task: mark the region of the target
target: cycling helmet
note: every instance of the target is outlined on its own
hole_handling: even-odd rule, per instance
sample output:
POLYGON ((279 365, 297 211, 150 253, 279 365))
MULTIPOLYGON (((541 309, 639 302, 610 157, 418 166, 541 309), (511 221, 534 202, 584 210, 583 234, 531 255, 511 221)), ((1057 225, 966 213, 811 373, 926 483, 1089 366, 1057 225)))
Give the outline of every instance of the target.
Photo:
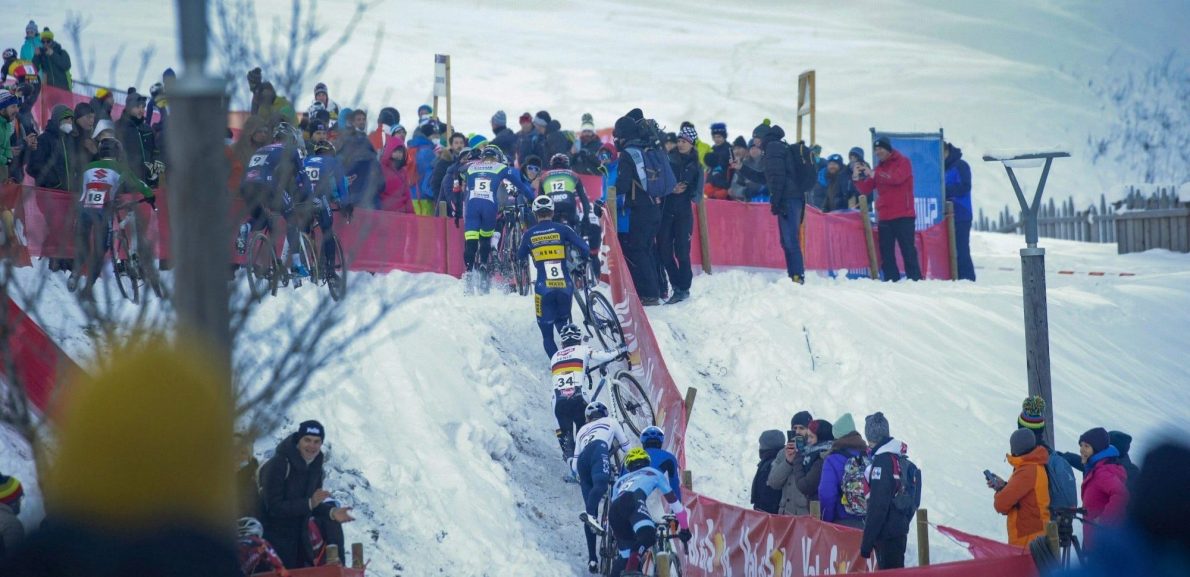
POLYGON ((554 205, 553 200, 548 196, 542 195, 535 198, 532 204, 534 213, 554 212, 554 205))
POLYGON ((313 144, 313 150, 314 154, 321 154, 325 152, 329 152, 329 154, 334 155, 335 153, 335 148, 330 141, 318 141, 313 144))
POLYGON ((472 148, 467 151, 466 155, 467 159, 472 161, 480 159, 481 155, 481 148, 472 148))
POLYGON ((550 159, 550 168, 570 168, 570 158, 565 154, 559 153, 554 155, 550 159))
POLYGON ((634 471, 651 465, 651 460, 649 454, 644 448, 638 447, 634 447, 628 451, 624 458, 624 466, 630 471, 634 471))
POLYGON ((580 344, 582 341, 582 332, 575 324, 571 323, 562 328, 560 332, 561 339, 564 346, 568 346, 580 344))
POLYGON ((599 401, 595 401, 589 404, 588 404, 585 410, 585 415, 588 421, 600 418, 607 417, 609 413, 607 406, 603 403, 599 401))
POLYGON ((649 426, 641 432, 640 439, 642 446, 649 448, 659 448, 663 445, 665 435, 662 429, 656 426, 649 426))
POLYGON ((17 56, 16 50, 12 48, 4 49, 3 55, 3 59, 6 61, 15 59, 17 56))
POLYGON ((119 159, 121 156, 121 146, 119 140, 109 137, 101 140, 98 145, 98 158, 105 159, 119 159))
POLYGON ((273 131, 273 137, 275 141, 285 140, 290 143, 294 142, 294 128, 288 122, 280 122, 273 131))
POLYGON ((497 146, 488 144, 481 149, 481 158, 490 159, 499 161, 503 161, 504 156, 502 150, 497 146))
POLYGON ((263 534, 263 527, 259 520, 253 517, 243 517, 238 520, 238 534, 240 537, 253 536, 261 537, 263 534))

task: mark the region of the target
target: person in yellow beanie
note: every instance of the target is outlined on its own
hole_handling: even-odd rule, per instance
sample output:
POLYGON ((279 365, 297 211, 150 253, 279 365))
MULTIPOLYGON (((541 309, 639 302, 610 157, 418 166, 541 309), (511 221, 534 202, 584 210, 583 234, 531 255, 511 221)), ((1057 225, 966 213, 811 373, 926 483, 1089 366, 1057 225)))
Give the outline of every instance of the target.
POLYGON ((70 76, 71 61, 68 54, 59 43, 54 40, 54 35, 47 26, 41 34, 41 45, 36 47, 33 58, 33 63, 40 72, 46 85, 70 91, 72 84, 70 76))
POLYGON ((57 414, 57 452, 42 481, 47 519, 16 553, 9 552, 9 566, 0 569, 5 577, 86 575, 90 576, 167 575, 173 577, 240 576, 234 548, 236 506, 230 385, 200 360, 206 358, 188 343, 185 356, 167 345, 155 342, 141 350, 112 352, 115 363, 95 377, 84 376, 65 390, 64 402, 57 414))

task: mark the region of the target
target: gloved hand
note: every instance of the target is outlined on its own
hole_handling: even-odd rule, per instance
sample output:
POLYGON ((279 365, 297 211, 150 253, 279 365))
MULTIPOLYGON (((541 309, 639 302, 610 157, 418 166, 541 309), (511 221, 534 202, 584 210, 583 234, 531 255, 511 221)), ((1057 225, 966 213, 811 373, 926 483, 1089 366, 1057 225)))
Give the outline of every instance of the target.
POLYGON ((155 213, 157 210, 156 204, 156 200, 157 200, 155 196, 150 196, 145 199, 145 202, 150 205, 155 213))
POLYGON ((771 214, 778 216, 785 216, 786 212, 785 207, 783 203, 771 202, 770 207, 771 214))
POLYGON ((600 225, 600 221, 599 216, 597 211, 593 210, 588 216, 588 222, 592 225, 597 227, 600 225))
POLYGON ((256 67, 247 73, 247 78, 250 88, 254 89, 257 86, 262 82, 262 71, 260 67, 256 67))
POLYGON ((687 544, 692 538, 692 532, 687 528, 680 530, 678 534, 679 538, 683 544, 687 544))
POLYGON ((354 205, 349 203, 341 205, 340 211, 342 212, 347 222, 350 223, 353 217, 354 205))
POLYGON ((619 353, 620 353, 619 357, 622 358, 627 358, 628 356, 628 346, 626 345, 621 345, 618 349, 619 353))

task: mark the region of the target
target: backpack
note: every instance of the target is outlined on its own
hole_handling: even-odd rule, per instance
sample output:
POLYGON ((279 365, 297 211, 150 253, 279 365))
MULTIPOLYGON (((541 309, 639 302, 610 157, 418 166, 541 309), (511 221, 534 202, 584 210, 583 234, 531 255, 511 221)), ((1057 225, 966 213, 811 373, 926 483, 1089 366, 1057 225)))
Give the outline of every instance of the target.
POLYGON ((787 171, 797 188, 794 192, 798 195, 802 195, 814 188, 817 182, 817 170, 810 149, 803 140, 787 146, 787 171))
POLYGON ((1050 497, 1050 505, 1054 510, 1072 508, 1077 507, 1077 486, 1072 466, 1066 459, 1060 456, 1056 452, 1051 454, 1046 467, 1050 497))
POLYGON ((844 466, 840 487, 841 503, 845 512, 853 516, 861 517, 866 516, 867 504, 867 485, 865 477, 866 472, 872 461, 865 455, 856 455, 848 458, 844 466))
MULTIPOLYGON (((625 149, 637 165, 637 174, 645 191, 651 198, 660 199, 672 193, 677 184, 677 180, 674 174, 668 156, 662 148, 650 148, 642 150, 635 148, 625 149)), ((636 188, 634 184, 633 194, 635 199, 636 188)))
POLYGON ((893 456, 893 474, 897 483, 892 502, 894 509, 911 518, 920 506, 921 502, 921 471, 911 460, 903 456, 893 456))

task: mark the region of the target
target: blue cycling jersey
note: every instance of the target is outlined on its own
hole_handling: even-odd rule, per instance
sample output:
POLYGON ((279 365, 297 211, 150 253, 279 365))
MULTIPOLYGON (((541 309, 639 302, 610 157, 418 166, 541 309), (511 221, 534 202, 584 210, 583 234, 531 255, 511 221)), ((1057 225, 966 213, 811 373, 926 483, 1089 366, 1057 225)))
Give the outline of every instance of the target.
POLYGON ((638 492, 641 498, 647 498, 656 490, 660 490, 664 496, 672 496, 674 492, 665 475, 653 467, 645 467, 635 471, 631 471, 618 479, 613 487, 612 498, 614 500, 623 494, 631 492, 638 492))
POLYGON ((571 228, 565 224, 549 221, 538 223, 525 232, 519 248, 518 259, 523 260, 531 255, 537 270, 535 289, 539 295, 556 290, 571 290, 573 286, 567 261, 567 245, 575 247, 584 255, 589 254, 590 250, 586 242, 571 228))
POLYGON ((304 164, 305 177, 309 180, 315 197, 327 198, 342 203, 347 201, 348 193, 347 182, 342 165, 336 157, 332 155, 325 156, 312 156, 305 159, 304 164))
POLYGON ((516 188, 521 196, 531 201, 533 192, 530 185, 525 182, 518 171, 500 162, 486 161, 479 161, 468 164, 462 171, 462 176, 465 182, 465 201, 480 199, 500 204, 504 184, 509 183, 516 188))

